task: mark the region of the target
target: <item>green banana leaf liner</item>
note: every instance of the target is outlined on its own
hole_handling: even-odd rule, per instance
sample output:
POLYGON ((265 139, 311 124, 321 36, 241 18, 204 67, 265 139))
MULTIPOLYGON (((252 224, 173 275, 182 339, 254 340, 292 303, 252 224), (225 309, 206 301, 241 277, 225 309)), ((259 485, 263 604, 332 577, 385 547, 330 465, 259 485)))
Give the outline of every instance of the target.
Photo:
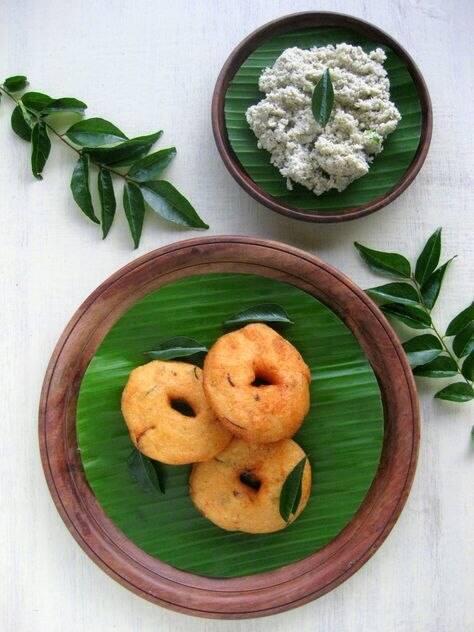
POLYGON ((379 387, 371 366, 353 334, 329 308, 302 290, 272 279, 246 274, 206 274, 186 278, 162 287, 136 303, 111 329, 99 347, 86 372, 81 385, 77 414, 78 443, 87 480, 104 511, 130 540, 146 552, 179 569, 211 577, 235 577, 269 571, 301 559, 326 545, 348 524, 360 506, 376 474, 383 442, 383 412, 379 387), (310 500, 302 515, 286 529, 273 534, 259 535, 226 532, 213 525, 194 508, 188 493, 189 466, 164 466, 166 493, 142 491, 129 472, 127 462, 132 446, 120 409, 121 394, 131 369, 150 360, 143 353, 154 348, 159 341, 179 335, 192 337, 209 347, 223 332, 222 323, 236 312, 263 303, 275 303, 283 306, 294 323, 279 330, 301 353, 312 372, 310 412, 295 439, 305 451, 311 463, 313 478, 310 500))

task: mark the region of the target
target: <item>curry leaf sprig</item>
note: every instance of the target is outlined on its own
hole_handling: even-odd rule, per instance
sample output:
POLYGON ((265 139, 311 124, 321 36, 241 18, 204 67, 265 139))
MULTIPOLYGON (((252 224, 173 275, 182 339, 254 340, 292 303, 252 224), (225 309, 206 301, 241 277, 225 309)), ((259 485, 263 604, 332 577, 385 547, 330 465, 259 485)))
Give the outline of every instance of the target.
POLYGON ((239 327, 253 323, 264 323, 273 326, 294 324, 283 307, 277 304, 267 303, 252 306, 231 316, 224 321, 223 326, 225 328, 239 327))
POLYGON ((381 309, 386 315, 403 323, 410 328, 426 332, 404 341, 403 346, 415 376, 430 378, 445 378, 456 377, 457 379, 435 393, 435 398, 461 403, 474 399, 473 381, 474 377, 474 301, 453 318, 443 335, 433 320, 432 311, 438 298, 446 271, 455 256, 448 260, 438 267, 441 251, 441 227, 429 237, 416 263, 414 272, 407 258, 397 253, 377 251, 355 242, 355 246, 366 263, 376 271, 397 278, 394 282, 368 289, 367 293, 381 304, 381 309))
POLYGON ((312 94, 311 107, 314 118, 322 128, 329 122, 334 102, 334 90, 329 69, 325 69, 321 77, 315 87, 312 94))
POLYGON ((168 181, 161 179, 162 173, 176 155, 176 150, 173 146, 149 154, 152 147, 162 134, 161 130, 151 134, 130 139, 115 125, 101 118, 83 118, 87 105, 83 102, 72 97, 54 98, 40 92, 23 92, 28 84, 27 77, 18 75, 6 79, 0 87, 0 95, 4 94, 15 103, 11 118, 12 129, 22 139, 31 143, 31 169, 35 178, 42 179, 42 174, 51 150, 51 136, 60 140, 79 156, 74 168, 70 185, 74 199, 84 214, 93 222, 101 225, 103 239, 107 236, 115 216, 116 206, 114 178, 123 179, 123 206, 135 248, 139 246, 145 213, 147 207, 168 221, 191 228, 207 229, 208 225, 201 219, 189 201, 168 181), (100 208, 100 220, 95 210, 91 195, 89 171, 92 164, 97 171, 97 185, 100 208), (59 131, 72 117, 76 121, 64 131, 59 131))
POLYGON ((206 354, 208 350, 206 346, 192 338, 184 336, 177 336, 172 338, 161 341, 153 350, 147 351, 146 350, 145 355, 155 360, 169 360, 181 358, 192 357, 198 355, 206 354))
POLYGON ((147 493, 158 491, 165 494, 165 474, 161 464, 157 461, 151 459, 140 452, 137 448, 134 447, 127 459, 127 465, 129 473, 132 478, 141 490, 147 493))
POLYGON ((290 472, 284 482, 281 490, 279 504, 279 511, 280 515, 285 522, 289 521, 291 516, 296 514, 297 511, 300 504, 302 493, 302 482, 307 459, 306 454, 294 467, 290 472))

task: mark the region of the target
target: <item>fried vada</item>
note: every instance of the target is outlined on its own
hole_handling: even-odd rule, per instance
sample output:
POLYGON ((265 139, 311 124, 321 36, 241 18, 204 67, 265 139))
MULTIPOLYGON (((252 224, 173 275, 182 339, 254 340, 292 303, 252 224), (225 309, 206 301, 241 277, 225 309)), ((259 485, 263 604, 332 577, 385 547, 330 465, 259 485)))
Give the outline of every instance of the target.
POLYGON ((240 531, 248 533, 269 533, 283 529, 300 515, 307 503, 310 494, 311 482, 311 468, 307 459, 303 472, 301 488, 301 498, 295 513, 291 515, 288 524, 281 516, 279 511, 281 490, 286 478, 305 455, 301 447, 291 439, 269 444, 250 444, 236 438, 224 450, 208 462, 195 464, 192 469, 190 480, 190 496, 195 506, 203 515, 220 528, 230 531, 240 531))
POLYGON ((138 367, 131 372, 122 395, 122 412, 134 444, 146 456, 168 464, 185 464, 209 460, 224 449, 232 438, 231 434, 216 418, 206 399, 202 384, 203 376, 201 368, 188 363, 163 361, 156 360, 138 367))
POLYGON ((233 434, 248 442, 267 443, 292 437, 300 427, 309 409, 310 401, 309 385, 311 378, 310 370, 295 347, 274 330, 262 323, 248 325, 238 330, 225 334, 216 341, 206 356, 204 367, 204 390, 211 406, 221 423, 233 434))

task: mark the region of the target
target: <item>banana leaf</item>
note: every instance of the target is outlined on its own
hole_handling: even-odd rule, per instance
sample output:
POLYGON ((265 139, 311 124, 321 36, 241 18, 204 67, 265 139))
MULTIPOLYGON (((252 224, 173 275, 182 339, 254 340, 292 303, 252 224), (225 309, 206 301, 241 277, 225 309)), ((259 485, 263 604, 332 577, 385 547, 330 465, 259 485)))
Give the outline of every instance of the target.
POLYGON ((389 48, 348 29, 336 27, 320 27, 299 30, 274 37, 263 44, 248 57, 236 73, 227 90, 225 98, 225 119, 228 138, 233 151, 244 169, 259 187, 280 201, 294 207, 323 213, 361 206, 372 201, 393 189, 411 164, 419 145, 422 121, 420 100, 413 80, 403 60, 389 48), (374 160, 367 174, 350 185, 342 192, 330 191, 318 196, 300 185, 295 184, 292 192, 287 189, 285 180, 270 162, 270 155, 266 150, 257 148, 257 139, 245 119, 245 113, 248 107, 260 101, 265 95, 258 90, 258 80, 263 69, 272 65, 279 55, 287 48, 296 46, 305 49, 315 46, 343 43, 361 46, 367 53, 377 47, 383 48, 387 55, 384 65, 389 77, 391 98, 403 116, 396 130, 385 140, 383 150, 374 160))
POLYGON ((143 298, 118 320, 101 343, 83 378, 77 409, 77 437, 86 478, 103 509, 128 538, 148 553, 180 569, 213 577, 232 577, 269 571, 305 557, 330 542, 352 518, 366 495, 378 467, 383 439, 383 414, 379 388, 370 364, 352 333, 330 309, 305 292, 285 283, 255 275, 235 274, 208 274, 189 277, 165 286, 143 298), (302 515, 285 530, 267 536, 226 532, 213 525, 194 508, 188 493, 189 466, 165 466, 166 493, 142 491, 130 474, 127 465, 132 446, 120 409, 121 393, 131 369, 148 361, 144 353, 155 347, 159 341, 179 335, 192 337, 209 348, 224 331, 222 325, 233 314, 263 302, 281 305, 295 324, 286 326, 282 332, 299 350, 312 370, 311 409, 295 439, 305 451, 312 465, 313 481, 311 497, 302 515))

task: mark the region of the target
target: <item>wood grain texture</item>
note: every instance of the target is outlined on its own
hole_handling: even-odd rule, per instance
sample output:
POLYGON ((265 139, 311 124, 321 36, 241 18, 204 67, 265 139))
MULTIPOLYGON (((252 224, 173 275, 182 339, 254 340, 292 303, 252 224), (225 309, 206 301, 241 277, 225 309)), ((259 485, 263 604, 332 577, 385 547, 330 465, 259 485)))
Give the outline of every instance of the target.
POLYGON ((298 220, 321 223, 340 222, 356 219, 370 214, 393 202, 414 180, 425 161, 431 141, 433 122, 431 101, 425 81, 414 61, 404 48, 389 35, 366 21, 360 20, 347 15, 330 12, 301 12, 291 14, 270 22, 260 27, 245 38, 231 53, 220 72, 214 89, 211 114, 213 131, 217 148, 227 169, 234 179, 256 200, 276 212, 298 220), (249 55, 264 43, 278 35, 310 27, 325 27, 323 26, 347 28, 390 48, 405 62, 414 83, 420 99, 422 120, 419 146, 411 163, 396 185, 386 193, 365 204, 333 213, 303 210, 290 205, 267 193, 247 173, 233 151, 228 138, 225 119, 225 96, 230 83, 242 64, 249 55))
POLYGON ((107 280, 89 296, 70 321, 57 345, 47 369, 40 403, 39 426, 40 451, 47 481, 58 510, 74 537, 90 557, 115 579, 138 594, 158 604, 189 614, 214 618, 244 618, 268 615, 287 610, 324 594, 353 574, 379 547, 395 523, 411 488, 418 454, 419 432, 418 402, 412 374, 398 339, 380 311, 365 294, 346 277, 318 259, 283 244, 243 237, 224 237, 185 240, 152 252, 127 265, 107 280), (369 492, 355 516, 337 537, 320 550, 300 561, 270 572, 233 579, 207 578, 178 570, 145 553, 124 536, 104 513, 87 484, 78 451, 76 432, 76 403, 83 374, 98 346, 112 325, 137 300, 166 284, 191 275, 214 272, 254 273, 290 283, 318 298, 337 313, 355 335, 370 361, 380 386, 384 412, 384 440, 380 465, 369 492))
MULTIPOLYGON (((304 0, 178 0, 168 3, 147 0, 98 2, 4 1, 0 9, 0 55, 2 76, 26 72, 34 89, 82 98, 89 106, 89 115, 106 117, 130 134, 138 135, 162 127, 165 131, 161 146, 176 145, 178 152, 168 178, 185 192, 211 226, 209 234, 249 234, 285 242, 315 254, 347 274, 363 289, 384 282, 362 264, 352 246, 354 240, 377 248, 403 251, 413 260, 426 238, 437 226, 443 225, 444 257, 459 254, 448 273, 434 317, 444 327, 472 294, 474 207, 472 123, 474 119, 474 85, 470 76, 474 4, 469 0, 321 0, 316 5, 304 0), (246 35, 263 24, 291 12, 312 10, 340 11, 365 19, 390 33, 412 55, 427 82, 433 103, 434 127, 431 148, 423 169, 407 191, 389 206, 361 220, 334 225, 309 225, 268 211, 241 189, 227 172, 215 147, 210 122, 210 102, 217 75, 229 54, 246 35)), ((194 619, 153 605, 122 588, 89 560, 66 529, 52 501, 41 468, 35 423, 42 381, 54 344, 79 304, 109 275, 141 254, 193 234, 148 216, 139 252, 131 250, 126 223, 120 208, 108 239, 102 243, 99 231, 80 213, 70 196, 69 182, 76 157, 55 142, 41 184, 29 172, 28 148, 9 128, 10 107, 4 99, 0 105, 0 196, 4 220, 0 234, 0 280, 2 348, 0 415, 4 430, 0 444, 0 520, 2 587, 0 594, 0 627, 7 632, 62 632, 66 621, 69 632, 285 632, 355 632, 448 632, 474 629, 474 555, 473 450, 469 435, 473 420, 473 405, 457 406, 432 399, 434 385, 427 380, 418 382, 422 411, 422 437, 416 478, 405 509, 382 547, 352 578, 321 598, 295 610, 266 618, 231 622, 194 619)))

